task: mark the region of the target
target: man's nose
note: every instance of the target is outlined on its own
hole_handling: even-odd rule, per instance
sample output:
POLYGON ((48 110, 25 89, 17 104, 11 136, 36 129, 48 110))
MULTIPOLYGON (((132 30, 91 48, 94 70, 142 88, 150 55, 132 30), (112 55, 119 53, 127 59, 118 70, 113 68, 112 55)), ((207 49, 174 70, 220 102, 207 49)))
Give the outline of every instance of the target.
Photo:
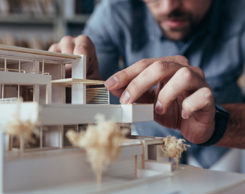
POLYGON ((161 4, 160 4, 162 12, 165 14, 169 14, 170 13, 181 6, 181 1, 183 0, 161 0, 161 4))

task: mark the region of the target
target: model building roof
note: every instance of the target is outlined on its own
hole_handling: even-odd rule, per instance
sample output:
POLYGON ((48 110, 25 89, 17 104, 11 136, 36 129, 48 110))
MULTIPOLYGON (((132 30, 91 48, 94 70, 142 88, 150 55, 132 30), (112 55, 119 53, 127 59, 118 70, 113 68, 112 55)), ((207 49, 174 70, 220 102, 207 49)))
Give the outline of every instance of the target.
POLYGON ((58 53, 40 50, 35 49, 31 49, 19 47, 11 46, 0 44, 0 56, 9 57, 12 59, 16 58, 17 59, 26 59, 30 58, 42 61, 43 60, 45 60, 45 62, 49 61, 53 63, 64 63, 62 64, 70 63, 77 59, 77 60, 81 59, 79 55, 71 55, 58 53))

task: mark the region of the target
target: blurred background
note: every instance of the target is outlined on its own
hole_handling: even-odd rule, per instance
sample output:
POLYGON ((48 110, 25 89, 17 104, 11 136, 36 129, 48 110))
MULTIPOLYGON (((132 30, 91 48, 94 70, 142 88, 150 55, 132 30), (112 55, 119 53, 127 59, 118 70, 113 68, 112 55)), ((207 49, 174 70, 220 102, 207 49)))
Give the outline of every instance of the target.
POLYGON ((0 0, 0 44, 5 44, 47 50, 52 43, 55 42, 65 35, 71 35, 75 36, 80 34, 87 20, 100 0, 0 0))

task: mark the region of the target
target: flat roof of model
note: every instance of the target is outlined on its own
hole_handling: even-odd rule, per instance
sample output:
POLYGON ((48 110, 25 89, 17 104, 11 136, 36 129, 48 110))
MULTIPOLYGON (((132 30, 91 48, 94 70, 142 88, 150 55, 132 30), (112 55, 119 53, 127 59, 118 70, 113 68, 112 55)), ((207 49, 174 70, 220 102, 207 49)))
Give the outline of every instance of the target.
POLYGON ((12 46, 0 44, 0 56, 13 59, 35 59, 40 61, 44 60, 48 62, 48 61, 52 62, 54 61, 55 62, 70 63, 75 60, 80 60, 81 58, 81 56, 77 55, 72 55, 59 53, 41 50, 12 46))

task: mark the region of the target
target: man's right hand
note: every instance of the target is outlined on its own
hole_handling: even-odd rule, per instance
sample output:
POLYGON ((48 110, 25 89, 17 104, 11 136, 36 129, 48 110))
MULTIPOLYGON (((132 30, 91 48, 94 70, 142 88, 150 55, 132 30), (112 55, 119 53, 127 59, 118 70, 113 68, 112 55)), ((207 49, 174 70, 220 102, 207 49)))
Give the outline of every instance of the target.
POLYGON ((215 106, 214 97, 211 88, 205 80, 204 73, 200 68, 191 66, 186 58, 182 56, 170 56, 160 58, 144 59, 139 61, 127 68, 111 76, 105 83, 105 84, 112 94, 120 98, 120 102, 124 104, 131 104, 135 102, 140 103, 154 103, 155 107, 154 112, 154 117, 155 121, 164 126, 170 128, 179 129, 184 137, 188 140, 193 143, 199 144, 207 142, 211 137, 214 131, 215 123, 215 106))
MULTIPOLYGON (((53 52, 64 53, 62 54, 67 54, 82 55, 80 54, 86 55, 87 73, 87 78, 92 79, 101 79, 100 72, 99 74, 98 62, 94 45, 88 36, 82 35, 81 35, 77 37, 66 36, 61 39, 58 43, 55 43, 50 46, 49 51, 53 52)), ((65 68, 66 70, 66 77, 69 78, 71 77, 71 64, 66 64, 65 68)))

